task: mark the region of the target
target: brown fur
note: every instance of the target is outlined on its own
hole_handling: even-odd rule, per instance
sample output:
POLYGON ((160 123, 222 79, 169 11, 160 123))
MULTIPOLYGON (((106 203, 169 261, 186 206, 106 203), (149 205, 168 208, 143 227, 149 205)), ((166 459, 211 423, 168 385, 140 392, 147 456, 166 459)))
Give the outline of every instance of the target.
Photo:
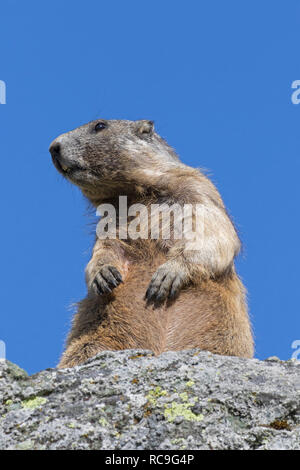
POLYGON ((138 348, 151 350, 158 354, 164 351, 198 348, 218 354, 253 357, 253 342, 245 298, 245 290, 235 271, 234 258, 238 253, 240 244, 235 230, 227 214, 220 195, 210 180, 199 171, 182 164, 171 148, 154 132, 152 123, 148 121, 100 121, 104 127, 101 131, 94 131, 97 120, 61 136, 53 142, 50 148, 55 165, 69 180, 78 185, 96 207, 103 202, 113 204, 118 212, 118 195, 128 195, 128 205, 141 202, 150 208, 151 204, 199 204, 204 229, 189 249, 187 237, 182 240, 167 239, 148 240, 96 240, 92 257, 86 269, 88 295, 79 304, 59 367, 67 367, 80 364, 101 350, 116 350, 138 348), (108 266, 114 266, 122 276, 123 282, 108 293, 99 294, 95 289, 98 273, 108 266), (172 285, 177 295, 170 299, 172 285))

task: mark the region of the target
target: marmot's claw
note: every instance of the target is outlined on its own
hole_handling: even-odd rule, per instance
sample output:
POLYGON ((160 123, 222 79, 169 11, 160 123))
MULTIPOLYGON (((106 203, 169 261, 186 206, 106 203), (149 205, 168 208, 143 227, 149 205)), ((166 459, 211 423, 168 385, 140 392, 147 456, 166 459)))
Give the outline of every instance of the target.
POLYGON ((149 303, 161 303, 168 298, 171 300, 175 299, 179 293, 184 283, 184 275, 180 273, 176 272, 169 272, 169 267, 162 265, 156 272, 153 276, 150 283, 146 293, 145 298, 149 303))
POLYGON ((119 284, 123 282, 122 277, 119 271, 114 266, 108 265, 103 265, 93 281, 92 286, 93 289, 96 294, 101 295, 111 293, 113 289, 117 287, 119 284))

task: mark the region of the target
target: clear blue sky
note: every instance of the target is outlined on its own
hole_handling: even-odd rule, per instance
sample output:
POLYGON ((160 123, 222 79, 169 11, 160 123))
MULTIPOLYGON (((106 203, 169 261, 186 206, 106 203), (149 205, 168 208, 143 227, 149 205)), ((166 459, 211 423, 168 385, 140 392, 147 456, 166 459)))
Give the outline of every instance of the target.
POLYGON ((1 1, 0 22, 0 78, 7 84, 7 104, 0 105, 1 205, 1 313, 0 338, 6 342, 8 358, 31 373, 57 364, 72 315, 69 305, 85 296, 84 271, 92 247, 93 231, 84 201, 78 189, 66 182, 53 167, 48 150, 49 143, 59 134, 98 117, 121 119, 154 119, 158 131, 177 151, 185 163, 209 169, 238 227, 244 246, 244 251, 238 262, 238 270, 248 289, 250 310, 256 339, 256 357, 263 359, 274 354, 286 360, 292 355, 291 342, 300 338, 299 301, 299 251, 300 107, 291 103, 291 83, 300 78, 300 5, 298 1, 252 0, 243 2, 239 0, 137 1, 20 1, 1 1))

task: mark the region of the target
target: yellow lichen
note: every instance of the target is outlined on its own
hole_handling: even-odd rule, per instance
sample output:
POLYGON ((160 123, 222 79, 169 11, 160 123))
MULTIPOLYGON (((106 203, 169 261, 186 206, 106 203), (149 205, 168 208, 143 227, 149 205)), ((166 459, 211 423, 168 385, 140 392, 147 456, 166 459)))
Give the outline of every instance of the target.
POLYGON ((166 390, 162 390, 161 387, 158 386, 154 389, 149 391, 148 395, 145 397, 147 398, 149 403, 153 405, 156 405, 157 401, 157 398, 159 398, 163 396, 166 396, 168 392, 166 390))
POLYGON ((182 400, 182 401, 187 402, 188 400, 188 394, 185 392, 184 392, 179 395, 182 400))
POLYGON ((191 380, 187 382, 186 382, 185 386, 186 384, 186 387, 192 387, 193 386, 195 382, 191 380))
POLYGON ((202 414, 198 415, 192 412, 190 408, 195 404, 191 403, 180 403, 174 402, 170 404, 172 405, 166 405, 164 413, 165 418, 170 422, 172 422, 178 417, 183 417, 185 420, 190 421, 198 422, 203 420, 204 416, 202 414))
POLYGON ((47 399, 42 397, 34 397, 36 398, 27 399, 23 401, 22 400, 22 404, 23 408, 30 409, 34 409, 39 407, 43 405, 47 402, 47 399))
POLYGON ((99 424, 102 426, 108 426, 109 423, 108 422, 105 418, 100 418, 99 420, 99 424))

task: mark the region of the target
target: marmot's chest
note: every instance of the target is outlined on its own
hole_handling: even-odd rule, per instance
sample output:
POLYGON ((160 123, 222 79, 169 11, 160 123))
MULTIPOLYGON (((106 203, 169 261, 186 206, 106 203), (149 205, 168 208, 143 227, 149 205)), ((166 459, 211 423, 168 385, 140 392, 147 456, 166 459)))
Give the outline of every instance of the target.
POLYGON ((159 243, 154 243, 151 241, 138 239, 140 240, 132 240, 127 244, 122 244, 123 249, 122 252, 122 260, 121 273, 124 281, 130 272, 135 276, 140 276, 144 279, 150 279, 159 266, 163 264, 167 259, 166 255, 168 250, 161 247, 159 243))

